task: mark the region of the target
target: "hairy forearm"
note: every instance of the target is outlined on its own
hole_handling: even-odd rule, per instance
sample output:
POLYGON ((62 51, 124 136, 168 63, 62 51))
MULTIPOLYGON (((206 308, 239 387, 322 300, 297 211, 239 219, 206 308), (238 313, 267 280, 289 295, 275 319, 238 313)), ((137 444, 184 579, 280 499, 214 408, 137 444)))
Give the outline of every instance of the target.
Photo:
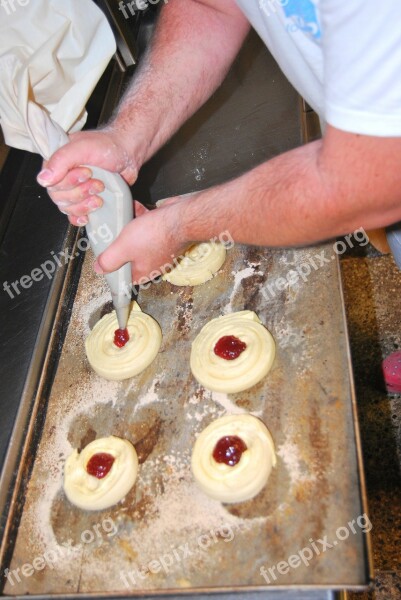
POLYGON ((235 242, 272 247, 283 247, 307 245, 352 232, 360 228, 370 229, 401 221, 401 171, 399 167, 401 138, 380 138, 342 132, 328 125, 324 139, 287 152, 266 162, 232 181, 194 194, 190 197, 176 197, 168 199, 160 208, 138 216, 123 230, 118 239, 100 256, 98 265, 102 272, 112 272, 128 261, 132 261, 134 281, 153 279, 163 263, 170 262, 172 256, 179 256, 191 243, 220 237, 222 233, 228 231, 235 242))
POLYGON ((240 48, 249 27, 232 0, 224 0, 215 4, 193 0, 170 0, 169 4, 163 8, 150 49, 144 58, 137 75, 124 96, 112 124, 124 140, 129 152, 133 154, 137 163, 142 164, 152 156, 167 140, 210 96, 221 83, 240 48))
POLYGON ((323 141, 317 141, 274 158, 240 177, 225 184, 196 194, 183 206, 181 224, 188 241, 207 240, 228 229, 235 242, 280 247, 310 244, 351 232, 360 227, 371 228, 387 225, 401 218, 400 199, 388 200, 385 205, 379 200, 380 194, 372 189, 371 193, 360 193, 340 177, 326 168, 322 155, 323 141))

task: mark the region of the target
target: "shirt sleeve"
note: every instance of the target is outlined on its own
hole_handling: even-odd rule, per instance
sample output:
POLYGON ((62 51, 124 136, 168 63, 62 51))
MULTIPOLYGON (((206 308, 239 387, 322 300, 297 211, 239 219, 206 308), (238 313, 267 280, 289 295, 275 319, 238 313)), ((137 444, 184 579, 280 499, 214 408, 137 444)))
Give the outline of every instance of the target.
POLYGON ((320 6, 323 35, 322 39, 324 59, 324 86, 325 118, 328 123, 342 130, 369 135, 382 136, 401 136, 401 0, 321 0, 320 6))

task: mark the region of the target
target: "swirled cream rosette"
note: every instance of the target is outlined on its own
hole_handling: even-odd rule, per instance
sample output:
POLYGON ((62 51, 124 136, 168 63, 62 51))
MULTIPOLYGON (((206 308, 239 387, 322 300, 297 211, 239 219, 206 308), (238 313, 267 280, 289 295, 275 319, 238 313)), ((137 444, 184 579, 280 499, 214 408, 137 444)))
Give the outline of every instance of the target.
POLYGON ((97 439, 87 445, 79 454, 76 448, 66 461, 64 472, 64 490, 69 501, 80 508, 86 510, 101 510, 109 507, 117 503, 125 497, 135 483, 138 470, 138 458, 134 447, 129 441, 113 436, 97 439), (110 454, 114 459, 110 470, 101 480, 87 472, 87 465, 91 458, 98 453, 110 454))
POLYGON ((204 242, 195 244, 188 248, 179 262, 171 271, 163 275, 163 279, 177 286, 199 285, 211 279, 216 272, 220 269, 224 262, 226 257, 226 248, 219 242, 204 242))
POLYGON ((267 375, 273 363, 275 355, 275 343, 271 334, 264 326, 257 315, 252 311, 245 310, 218 317, 212 320, 204 326, 192 344, 190 360, 191 371, 199 383, 209 390, 228 393, 237 393, 252 387, 267 375), (232 360, 227 360, 215 354, 214 349, 217 342, 224 336, 234 336, 246 344, 246 349, 236 358, 232 360))
POLYGON ((127 325, 129 340, 121 349, 114 344, 114 332, 119 328, 115 311, 104 316, 94 327, 84 343, 88 360, 95 372, 102 377, 109 380, 123 380, 134 376, 140 373, 149 366, 156 356, 160 348, 162 337, 160 326, 152 317, 142 312, 139 306, 135 301, 132 308, 127 325))
POLYGON ((193 476, 201 490, 210 497, 225 503, 234 503, 249 500, 258 494, 266 484, 272 469, 276 464, 276 459, 273 439, 264 423, 254 416, 247 414, 225 416, 215 420, 201 432, 196 441, 193 450, 191 464, 193 476), (238 463, 233 466, 218 462, 212 456, 217 443, 226 436, 237 436, 244 442, 247 448, 242 454, 238 463))

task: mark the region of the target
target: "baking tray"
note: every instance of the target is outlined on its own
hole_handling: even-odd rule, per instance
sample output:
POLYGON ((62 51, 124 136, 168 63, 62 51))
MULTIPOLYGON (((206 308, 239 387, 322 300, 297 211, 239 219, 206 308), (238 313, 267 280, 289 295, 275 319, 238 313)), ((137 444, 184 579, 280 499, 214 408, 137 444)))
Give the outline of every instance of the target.
MULTIPOLYGON (((124 382, 106 382, 91 370, 85 357, 84 340, 91 328, 111 306, 105 281, 93 273, 91 252, 86 254, 68 328, 50 393, 44 398, 45 385, 40 385, 36 404, 47 411, 41 435, 35 438, 33 421, 26 439, 25 462, 34 462, 31 474, 22 464, 3 547, 4 567, 10 568, 2 594, 12 596, 66 596, 81 597, 196 594, 211 592, 231 592, 357 588, 366 586, 372 574, 368 538, 355 521, 367 511, 347 337, 337 256, 329 244, 309 249, 274 250, 236 245, 228 251, 226 263, 217 275, 203 286, 178 288, 166 282, 155 283, 140 293, 139 305, 160 323, 164 339, 157 358, 144 373, 124 382), (190 455, 197 434, 219 416, 247 411, 261 418, 269 428, 277 448, 278 463, 265 489, 251 501, 227 506, 210 499, 197 489, 190 472, 190 455), (249 391, 230 395, 206 391, 192 378, 189 366, 190 344, 203 325, 213 317, 242 309, 254 310, 274 336, 278 351, 270 375, 249 391), (116 435, 133 441, 141 461, 137 483, 122 503, 102 512, 84 512, 70 505, 62 491, 63 464, 74 447, 81 448, 96 437, 116 435), (309 547, 308 559, 288 569, 279 564, 309 547), (296 282, 290 271, 305 273, 296 282), (318 255, 330 259, 319 268, 318 255), (333 547, 324 547, 319 540, 328 541, 333 547), (12 534, 20 517, 18 532, 12 534)), ((51 377, 51 369, 42 375, 42 383, 51 377)))

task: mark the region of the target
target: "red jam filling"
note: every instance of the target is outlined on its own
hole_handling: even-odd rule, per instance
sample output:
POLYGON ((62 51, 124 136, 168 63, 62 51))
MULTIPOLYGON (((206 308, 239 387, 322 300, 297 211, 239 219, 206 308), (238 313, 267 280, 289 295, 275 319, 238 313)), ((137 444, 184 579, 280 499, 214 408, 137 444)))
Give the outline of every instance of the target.
POLYGON ((114 334, 114 343, 117 347, 121 348, 124 347, 129 340, 129 334, 127 329, 117 329, 114 334))
POLYGON ((100 479, 104 478, 109 472, 115 460, 113 456, 107 453, 96 453, 91 457, 86 466, 86 469, 89 474, 100 479))
POLYGON ((213 457, 216 462, 220 463, 224 463, 229 466, 235 466, 240 460, 243 452, 247 450, 247 446, 243 440, 237 436, 225 436, 218 441, 213 452, 213 457))
POLYGON ((247 345, 235 336, 224 336, 219 339, 214 348, 214 353, 218 356, 227 360, 234 360, 246 349, 247 345))

